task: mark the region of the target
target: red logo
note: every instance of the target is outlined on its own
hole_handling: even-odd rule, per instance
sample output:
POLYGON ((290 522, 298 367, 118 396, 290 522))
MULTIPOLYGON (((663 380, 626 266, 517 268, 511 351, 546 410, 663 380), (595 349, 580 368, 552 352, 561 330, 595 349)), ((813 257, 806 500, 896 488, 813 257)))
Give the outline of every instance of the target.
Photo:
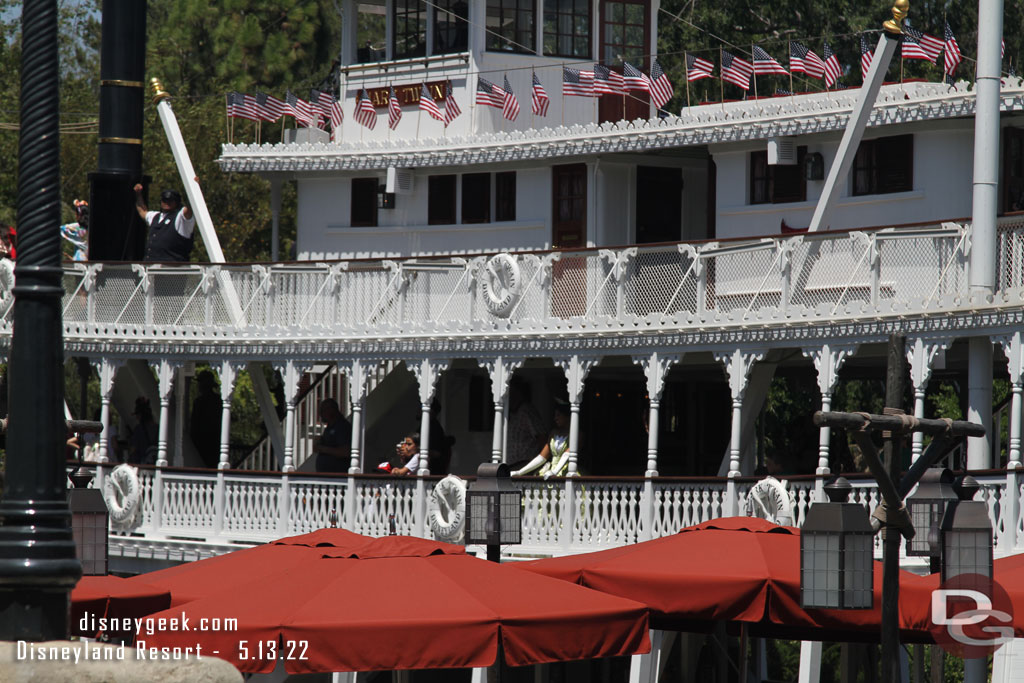
POLYGON ((932 594, 930 614, 931 625, 930 630, 937 644, 948 653, 961 658, 979 658, 986 657, 1014 638, 1012 603, 1005 589, 991 578, 976 574, 964 574, 945 581, 932 594))

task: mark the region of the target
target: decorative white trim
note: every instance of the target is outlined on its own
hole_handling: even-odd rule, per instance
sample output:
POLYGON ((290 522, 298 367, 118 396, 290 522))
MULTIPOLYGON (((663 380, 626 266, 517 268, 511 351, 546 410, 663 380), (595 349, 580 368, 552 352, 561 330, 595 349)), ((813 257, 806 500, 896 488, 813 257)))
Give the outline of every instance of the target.
MULTIPOLYGON (((860 90, 852 90, 687 108, 678 117, 505 132, 443 138, 401 138, 363 142, 300 144, 225 144, 218 162, 224 172, 273 172, 314 173, 379 169, 391 167, 444 167, 632 152, 837 131, 844 129, 860 90)), ((925 120, 974 116, 974 93, 963 80, 952 86, 938 83, 919 83, 882 86, 868 125, 874 127, 925 120)), ((1001 93, 1001 111, 1024 111, 1024 87, 1021 80, 1007 79, 1001 93)))

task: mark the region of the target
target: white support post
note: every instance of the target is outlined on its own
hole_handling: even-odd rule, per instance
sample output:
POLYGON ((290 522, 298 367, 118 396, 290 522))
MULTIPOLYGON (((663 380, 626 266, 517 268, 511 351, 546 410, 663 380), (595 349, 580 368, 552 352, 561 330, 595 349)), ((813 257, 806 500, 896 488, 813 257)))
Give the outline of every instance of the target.
POLYGON ((98 370, 100 389, 102 430, 99 441, 99 458, 102 463, 110 462, 111 447, 110 440, 111 436, 110 427, 111 420, 110 407, 117 370, 122 365, 122 361, 103 358, 100 363, 98 370))
POLYGON ((284 391, 286 399, 286 409, 284 437, 284 459, 282 471, 287 473, 295 470, 294 456, 296 439, 296 424, 295 409, 298 395, 300 380, 306 369, 289 360, 283 364, 276 366, 281 373, 284 384, 284 391))
POLYGON ((352 409, 351 417, 352 435, 350 450, 350 464, 348 472, 353 474, 362 472, 362 438, 365 427, 363 417, 363 411, 367 392, 369 372, 368 362, 361 360, 353 360, 350 364, 342 367, 348 379, 349 398, 352 409))
MULTIPOLYGON (((279 231, 282 190, 282 180, 279 176, 275 175, 270 178, 270 196, 272 220, 271 253, 271 261, 276 262, 280 260, 280 236, 279 231)), ((348 0, 348 5, 351 6, 352 2, 348 0)), ((346 33, 349 31, 346 26, 346 33)))
POLYGON ((184 446, 186 418, 189 414, 187 383, 188 371, 184 365, 180 365, 176 370, 174 401, 174 411, 173 434, 171 441, 173 448, 173 456, 171 461, 175 467, 185 467, 185 450, 184 446))
POLYGON ((868 73, 860 90, 860 94, 849 119, 810 223, 809 232, 815 232, 827 228, 830 211, 849 172, 879 91, 899 41, 899 36, 883 31, 879 38, 868 73))
POLYGON ((641 364, 646 378, 647 395, 650 403, 648 425, 647 462, 645 476, 649 478, 658 476, 659 408, 666 378, 671 366, 681 360, 682 354, 666 354, 655 352, 648 356, 634 356, 632 360, 641 364))
POLYGON ((219 443, 219 455, 218 470, 225 470, 230 468, 230 437, 231 403, 239 369, 239 365, 228 361, 222 361, 219 373, 220 377, 220 395, 222 408, 221 427, 219 443))
POLYGON ((651 645, 651 650, 648 654, 638 655, 633 655, 630 662, 629 683, 659 683, 662 643, 665 631, 652 629, 649 633, 651 645))
POLYGON ((754 365, 764 357, 764 351, 755 352, 750 350, 736 349, 735 350, 715 353, 716 360, 724 364, 728 377, 732 403, 732 414, 727 491, 725 506, 728 515, 734 516, 739 514, 739 503, 735 480, 740 474, 740 460, 742 440, 742 415, 743 397, 750 373, 754 365))
POLYGON ((1002 500, 1003 530, 999 540, 1001 546, 1007 554, 1012 554, 1018 545, 1017 527, 1021 508, 1020 492, 1024 471, 1021 460, 1022 414, 1022 397, 1024 397, 1024 334, 1019 330, 1012 334, 998 339, 1008 360, 1008 368, 1011 386, 1011 400, 1009 422, 1007 477, 1005 493, 1002 500))
MULTIPOLYGON (((830 412, 833 394, 838 378, 839 371, 846 358, 856 352, 856 345, 839 346, 825 343, 822 347, 811 347, 802 349, 803 355, 812 359, 816 370, 823 412, 830 412)), ((815 489, 816 500, 824 500, 823 490, 824 476, 830 474, 830 427, 821 427, 819 434, 818 462, 816 470, 817 479, 815 489)))
MULTIPOLYGON (((925 340, 921 338, 908 340, 906 354, 911 374, 911 379, 914 391, 914 416, 918 418, 924 418, 925 401, 926 393, 935 360, 939 353, 948 348, 952 340, 947 339, 931 340, 925 340)), ((915 431, 912 438, 912 463, 917 461, 923 452, 924 446, 924 433, 915 431)))
POLYGON ((491 463, 500 463, 504 461, 505 433, 505 426, 507 418, 505 410, 507 403, 509 382, 513 374, 522 365, 523 359, 510 359, 500 356, 495 359, 481 362, 483 366, 487 371, 491 380, 491 391, 495 414, 492 438, 491 463))
POLYGON ((799 683, 820 683, 821 666, 822 644, 820 641, 801 641, 799 674, 798 679, 799 683))
POLYGON ((156 467, 167 467, 169 463, 167 459, 170 415, 170 402, 173 394, 175 377, 178 366, 165 359, 159 362, 158 369, 158 381, 160 404, 160 419, 158 429, 158 438, 156 467))
MULTIPOLYGON (((967 420, 984 425, 990 432, 992 423, 993 346, 989 336, 979 336, 968 339, 968 409, 967 420)), ((990 469, 993 465, 993 456, 991 446, 991 433, 983 437, 967 438, 967 470, 990 469)))
POLYGON ((597 362, 596 358, 574 355, 567 359, 556 361, 556 365, 561 367, 566 376, 567 380, 570 408, 570 420, 567 452, 568 458, 568 469, 567 476, 571 477, 576 476, 578 469, 578 450, 580 407, 586 378, 590 370, 597 362))
POLYGON ((414 364, 406 363, 418 382, 421 409, 420 448, 419 468, 416 474, 421 478, 430 474, 429 465, 430 408, 433 398, 436 384, 442 372, 447 368, 449 361, 438 359, 424 359, 414 364))

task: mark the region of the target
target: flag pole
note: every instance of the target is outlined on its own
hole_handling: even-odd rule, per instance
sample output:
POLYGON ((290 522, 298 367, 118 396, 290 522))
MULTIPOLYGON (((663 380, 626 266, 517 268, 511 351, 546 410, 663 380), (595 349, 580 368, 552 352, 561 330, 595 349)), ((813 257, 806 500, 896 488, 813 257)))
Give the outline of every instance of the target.
POLYGON ((689 79, 688 68, 688 58, 687 53, 685 50, 683 54, 684 60, 684 70, 686 83, 687 109, 691 107, 689 79))
POLYGON ((790 43, 790 54, 789 69, 790 93, 791 97, 795 96, 795 92, 794 88, 792 66, 792 47, 790 43))
POLYGON ((758 93, 756 79, 756 58, 753 51, 754 45, 755 44, 751 43, 751 59, 752 57, 751 65, 753 70, 751 76, 753 83, 754 88, 755 100, 758 99, 758 93))
POLYGON ((723 49, 720 45, 719 49, 720 53, 719 67, 720 73, 720 102, 724 112, 724 81, 722 77, 722 70, 724 65, 723 58, 723 49))
POLYGON ((535 128, 535 116, 533 104, 534 90, 535 69, 531 69, 531 82, 530 86, 531 100, 531 128, 535 128))

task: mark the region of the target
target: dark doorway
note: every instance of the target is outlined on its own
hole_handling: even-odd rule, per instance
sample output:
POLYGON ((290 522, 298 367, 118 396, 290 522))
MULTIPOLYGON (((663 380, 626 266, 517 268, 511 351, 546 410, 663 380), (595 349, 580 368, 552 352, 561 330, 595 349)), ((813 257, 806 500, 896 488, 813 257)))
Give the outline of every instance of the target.
MULTIPOLYGON (((553 193, 552 247, 558 249, 585 247, 587 224, 586 208, 587 196, 587 169, 585 164, 553 166, 553 193)), ((562 257, 554 265, 553 270, 551 311, 553 315, 565 318, 582 315, 586 309, 586 270, 584 257, 562 257)))
POLYGON ((637 244, 678 241, 682 239, 682 198, 683 182, 681 169, 673 168, 638 166, 636 180, 636 240, 637 244))

